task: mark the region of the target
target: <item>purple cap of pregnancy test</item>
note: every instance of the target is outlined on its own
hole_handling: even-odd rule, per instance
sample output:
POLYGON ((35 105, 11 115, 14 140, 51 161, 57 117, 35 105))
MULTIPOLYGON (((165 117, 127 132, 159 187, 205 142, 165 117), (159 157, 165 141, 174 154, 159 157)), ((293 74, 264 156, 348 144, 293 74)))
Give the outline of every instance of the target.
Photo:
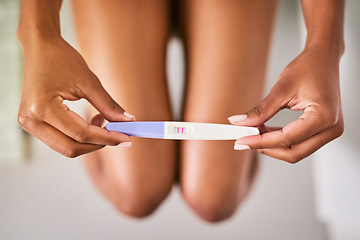
POLYGON ((110 131, 115 131, 123 133, 130 136, 149 138, 155 138, 164 139, 164 128, 165 122, 161 121, 153 121, 139 122, 135 121, 133 122, 111 122, 106 125, 105 128, 106 129, 110 131))

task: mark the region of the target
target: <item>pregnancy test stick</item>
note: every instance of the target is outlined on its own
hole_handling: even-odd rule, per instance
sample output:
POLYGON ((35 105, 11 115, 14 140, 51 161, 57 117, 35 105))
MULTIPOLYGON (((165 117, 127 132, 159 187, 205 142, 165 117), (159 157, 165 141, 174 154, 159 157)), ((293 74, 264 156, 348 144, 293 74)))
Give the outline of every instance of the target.
POLYGON ((111 122, 106 125, 105 128, 110 131, 116 131, 132 136, 147 138, 165 139, 184 140, 234 140, 238 138, 259 134, 259 130, 257 128, 253 127, 238 126, 225 124, 203 123, 189 122, 161 121, 135 121, 133 122, 111 122))

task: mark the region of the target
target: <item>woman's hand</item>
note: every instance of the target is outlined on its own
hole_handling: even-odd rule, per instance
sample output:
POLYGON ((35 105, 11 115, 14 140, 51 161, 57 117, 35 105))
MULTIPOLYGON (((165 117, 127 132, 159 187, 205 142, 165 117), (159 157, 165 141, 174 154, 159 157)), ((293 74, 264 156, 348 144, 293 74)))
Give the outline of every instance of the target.
POLYGON ((257 106, 244 115, 238 115, 229 117, 229 122, 236 125, 249 126, 258 126, 262 133, 261 135, 245 137, 237 140, 234 149, 256 149, 263 154, 292 163, 295 163, 308 156, 324 145, 338 137, 343 133, 344 127, 341 104, 339 84, 339 61, 340 57, 334 57, 327 51, 320 48, 306 49, 292 62, 287 66, 266 98, 261 101, 257 106), (292 110, 303 110, 304 112, 298 119, 281 128, 277 128, 265 127, 264 123, 274 116, 277 112, 284 108, 288 108, 292 110))
MULTIPOLYGON (((22 97, 19 111, 18 120, 22 127, 27 131, 45 143, 56 151, 68 157, 75 157, 101 148, 107 145, 116 145, 121 144, 129 146, 131 142, 131 138, 127 135, 116 132, 110 132, 103 128, 88 123, 82 118, 74 112, 69 109, 63 102, 65 100, 75 101, 83 98, 87 100, 100 112, 101 116, 109 121, 130 121, 134 119, 131 115, 126 113, 110 96, 104 89, 98 79, 90 70, 81 55, 60 37, 49 41, 39 42, 30 46, 23 47, 24 53, 25 65, 22 97)), ((91 122, 98 122, 99 116, 98 116, 91 122)))

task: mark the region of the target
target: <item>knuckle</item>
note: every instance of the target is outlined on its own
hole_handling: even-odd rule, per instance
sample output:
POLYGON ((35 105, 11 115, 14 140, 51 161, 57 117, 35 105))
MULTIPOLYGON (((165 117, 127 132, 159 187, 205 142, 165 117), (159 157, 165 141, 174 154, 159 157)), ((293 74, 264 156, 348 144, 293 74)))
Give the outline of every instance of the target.
POLYGON ((299 161, 303 159, 301 156, 293 154, 294 153, 289 153, 286 157, 285 161, 286 161, 291 164, 295 164, 299 162, 299 161))
POLYGON ((328 127, 335 125, 337 123, 338 119, 337 115, 332 113, 333 112, 330 112, 323 114, 323 123, 328 127))
POLYGON ((112 136, 107 136, 105 137, 106 136, 102 137, 101 144, 106 145, 112 146, 116 146, 121 143, 121 141, 112 136))
POLYGON ((285 137, 282 141, 281 143, 281 147, 285 148, 289 148, 294 145, 295 145, 295 141, 288 137, 285 137))
POLYGON ((281 129, 281 134, 284 136, 281 138, 280 147, 285 148, 292 148, 290 147, 296 144, 296 142, 293 138, 293 137, 290 136, 289 133, 285 132, 284 129, 281 129))
POLYGON ((109 105, 111 109, 112 110, 116 110, 118 106, 116 102, 111 99, 107 100, 109 101, 109 105))
POLYGON ((111 111, 115 111, 114 112, 119 110, 121 107, 111 98, 107 101, 109 101, 108 106, 110 107, 111 111))
POLYGON ((342 123, 340 124, 338 124, 335 128, 335 138, 337 138, 341 136, 344 132, 344 124, 342 123))
POLYGON ((29 112, 35 116, 37 116, 41 119, 45 119, 46 115, 45 111, 46 107, 41 103, 35 103, 31 105, 29 109, 29 112))
POLYGON ((261 115, 263 111, 263 106, 264 105, 260 104, 258 105, 251 110, 252 113, 257 116, 261 115))
POLYGON ((84 97, 85 95, 83 89, 81 87, 80 88, 78 84, 74 84, 73 88, 76 95, 80 97, 84 97))
POLYGON ((267 149, 266 148, 264 145, 260 144, 256 146, 253 147, 256 149, 261 149, 259 150, 263 149, 267 149))
POLYGON ((33 117, 31 113, 27 111, 19 111, 17 119, 19 124, 25 129, 25 128, 29 128, 28 127, 33 120, 33 117))
POLYGON ((69 158, 74 158, 80 155, 79 151, 76 149, 71 147, 67 147, 60 153, 63 155, 69 158))
POLYGON ((91 141, 91 137, 87 134, 83 132, 80 132, 76 133, 73 137, 74 140, 80 143, 89 143, 91 141))
POLYGON ((89 133, 90 131, 90 126, 88 123, 86 126, 82 126, 78 128, 78 129, 74 131, 73 139, 78 142, 81 143, 91 143, 92 139, 92 138, 89 133))

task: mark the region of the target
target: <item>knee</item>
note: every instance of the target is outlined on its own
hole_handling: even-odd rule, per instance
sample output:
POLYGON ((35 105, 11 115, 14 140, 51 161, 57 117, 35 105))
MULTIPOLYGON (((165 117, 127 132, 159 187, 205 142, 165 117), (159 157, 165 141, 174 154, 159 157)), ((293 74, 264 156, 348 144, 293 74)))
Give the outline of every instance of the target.
POLYGON ((134 218, 144 218, 151 215, 156 209, 159 205, 161 201, 157 201, 154 199, 148 199, 142 198, 135 197, 127 199, 125 202, 124 199, 119 199, 113 200, 113 203, 117 210, 121 213, 134 218))
POLYGON ((124 193, 118 194, 112 198, 112 202, 116 209, 121 213, 134 218, 144 218, 151 215, 158 207, 166 197, 170 191, 171 187, 170 188, 151 191, 146 191, 134 190, 124 193))
POLYGON ((216 195, 196 194, 187 193, 186 191, 183 191, 184 198, 187 203, 200 218, 208 222, 213 223, 217 223, 228 219, 232 216, 236 209, 239 203, 233 196, 225 196, 220 194, 216 195))

